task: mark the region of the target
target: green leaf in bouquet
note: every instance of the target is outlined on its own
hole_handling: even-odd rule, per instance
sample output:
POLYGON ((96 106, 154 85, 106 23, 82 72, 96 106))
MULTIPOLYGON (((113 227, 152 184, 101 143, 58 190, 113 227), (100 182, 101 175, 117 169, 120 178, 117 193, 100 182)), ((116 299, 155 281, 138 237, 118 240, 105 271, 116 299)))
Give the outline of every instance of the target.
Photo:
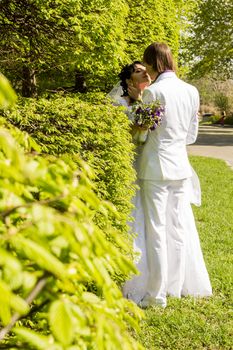
POLYGON ((22 272, 21 268, 19 269, 15 269, 15 266, 13 267, 9 265, 5 265, 3 269, 3 277, 5 282, 8 283, 9 286, 11 290, 15 290, 21 287, 23 280, 22 272))
POLYGON ((49 313, 49 323, 53 334, 57 340, 63 344, 63 346, 67 346, 71 344, 72 343, 75 336, 75 329, 74 324, 73 317, 70 306, 67 302, 60 300, 55 300, 57 301, 53 302, 50 308, 49 313))
POLYGON ((40 177, 44 176, 46 173, 46 169, 41 167, 39 163, 39 162, 34 159, 28 159, 24 166, 23 171, 24 177, 28 179, 30 179, 30 181, 33 181, 40 177))
POLYGON ((94 267, 95 265, 96 274, 95 274, 97 282, 101 285, 103 285, 107 287, 113 284, 113 282, 108 272, 103 263, 103 259, 96 257, 95 257, 93 261, 94 267))
POLYGON ((105 347, 105 343, 104 339, 106 335, 105 330, 105 322, 104 315, 98 315, 98 320, 96 336, 96 341, 97 349, 104 349, 105 347))

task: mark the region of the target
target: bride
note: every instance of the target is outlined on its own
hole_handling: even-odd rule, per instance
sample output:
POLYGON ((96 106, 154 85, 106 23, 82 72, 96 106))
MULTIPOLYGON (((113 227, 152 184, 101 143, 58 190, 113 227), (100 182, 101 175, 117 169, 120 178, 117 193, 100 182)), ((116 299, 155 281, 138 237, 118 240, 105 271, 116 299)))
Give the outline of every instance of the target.
MULTIPOLYGON (((203 256, 192 210, 191 203, 200 206, 201 204, 201 191, 198 176, 192 168, 193 175, 187 182, 185 203, 182 209, 183 220, 186 228, 185 237, 185 277, 182 286, 182 290, 181 294, 184 296, 190 295, 196 297, 204 297, 212 295, 212 290, 208 274, 203 257, 203 256)), ((136 266, 139 271, 139 275, 133 276, 131 280, 127 281, 123 287, 123 292, 124 296, 140 305, 140 301, 145 297, 148 274, 146 247, 146 243, 143 208, 141 203, 140 184, 140 180, 137 180, 138 189, 133 199, 134 209, 132 213, 133 223, 130 223, 130 229, 133 234, 136 234, 134 241, 135 261, 136 266)), ((108 95, 113 101, 115 105, 125 106, 127 115, 130 117, 131 108, 135 101, 132 96, 131 91, 133 87, 143 91, 151 82, 150 78, 142 62, 136 61, 131 64, 124 67, 119 75, 120 81, 112 90, 108 95)), ((168 273, 167 294, 173 296, 177 296, 173 288, 172 273, 172 266, 168 266, 168 273)), ((134 165, 137 173, 138 168, 137 159, 144 145, 141 145, 136 147, 136 153, 134 165)), ((167 228, 171 227, 172 223, 170 223, 167 228)), ((168 201, 169 205, 173 205, 168 201)))

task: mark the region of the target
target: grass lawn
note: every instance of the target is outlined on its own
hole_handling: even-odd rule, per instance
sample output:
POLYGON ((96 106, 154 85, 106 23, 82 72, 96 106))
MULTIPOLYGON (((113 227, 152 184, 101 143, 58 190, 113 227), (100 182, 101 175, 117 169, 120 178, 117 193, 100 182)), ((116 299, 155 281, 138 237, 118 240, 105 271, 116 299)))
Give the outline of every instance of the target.
POLYGON ((198 174, 201 182, 202 192, 202 206, 193 208, 199 233, 202 248, 205 260, 210 277, 213 289, 213 297, 206 299, 195 299, 191 297, 179 299, 172 298, 168 298, 168 307, 164 310, 157 307, 150 308, 145 311, 145 319, 142 323, 141 327, 141 331, 138 338, 147 350, 164 349, 178 350, 199 349, 206 349, 210 350, 223 349, 233 349, 233 319, 232 315, 233 307, 233 290, 232 286, 233 270, 233 245, 232 241, 233 225, 233 172, 223 161, 204 157, 190 157, 191 163, 198 174))

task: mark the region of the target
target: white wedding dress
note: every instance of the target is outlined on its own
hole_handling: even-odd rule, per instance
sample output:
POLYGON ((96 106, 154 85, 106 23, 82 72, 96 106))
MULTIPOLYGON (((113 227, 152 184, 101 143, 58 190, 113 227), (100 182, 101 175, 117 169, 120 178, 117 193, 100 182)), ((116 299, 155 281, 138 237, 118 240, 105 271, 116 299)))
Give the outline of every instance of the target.
MULTIPOLYGON (((192 168, 193 176, 187 180, 186 202, 183 209, 182 208, 183 217, 186 227, 186 234, 185 249, 186 253, 185 264, 185 278, 182 287, 182 296, 206 297, 212 295, 212 290, 208 274, 203 257, 198 234, 192 210, 191 203, 200 206, 201 204, 201 191, 198 176, 192 168)), ((127 298, 132 300, 138 304, 145 295, 146 291, 148 274, 146 248, 146 243, 143 208, 142 209, 140 189, 139 186, 133 199, 134 209, 132 213, 133 222, 129 223, 131 233, 135 235, 134 242, 135 260, 135 264, 139 272, 139 275, 134 275, 131 279, 127 281, 123 287, 123 295, 127 298)), ((124 98, 117 98, 117 105, 121 105, 129 108, 124 98)), ((140 152, 143 145, 137 147, 137 150, 134 165, 137 173, 137 156, 140 152)), ((169 279, 168 284, 167 294, 171 296, 175 294, 169 284, 169 279)), ((138 187, 140 183, 138 179, 137 182, 138 187)))

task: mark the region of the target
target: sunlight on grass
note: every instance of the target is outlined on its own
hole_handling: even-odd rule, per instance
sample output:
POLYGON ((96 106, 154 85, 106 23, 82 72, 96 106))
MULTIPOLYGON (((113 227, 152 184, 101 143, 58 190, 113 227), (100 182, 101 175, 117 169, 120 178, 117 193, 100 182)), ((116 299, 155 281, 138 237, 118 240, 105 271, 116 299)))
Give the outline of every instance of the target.
POLYGON ((147 350, 164 349, 176 350, 201 349, 215 350, 220 349, 228 350, 233 349, 233 337, 232 298, 233 294, 232 289, 233 263, 232 244, 233 222, 233 171, 226 165, 224 161, 202 157, 190 157, 191 163, 198 174, 200 179, 202 190, 202 206, 193 208, 195 216, 205 260, 210 277, 213 289, 213 297, 205 299, 195 299, 191 297, 179 299, 173 298, 168 298, 168 306, 164 311, 157 307, 151 308, 146 311, 146 317, 142 324, 141 331, 139 338, 147 350))

